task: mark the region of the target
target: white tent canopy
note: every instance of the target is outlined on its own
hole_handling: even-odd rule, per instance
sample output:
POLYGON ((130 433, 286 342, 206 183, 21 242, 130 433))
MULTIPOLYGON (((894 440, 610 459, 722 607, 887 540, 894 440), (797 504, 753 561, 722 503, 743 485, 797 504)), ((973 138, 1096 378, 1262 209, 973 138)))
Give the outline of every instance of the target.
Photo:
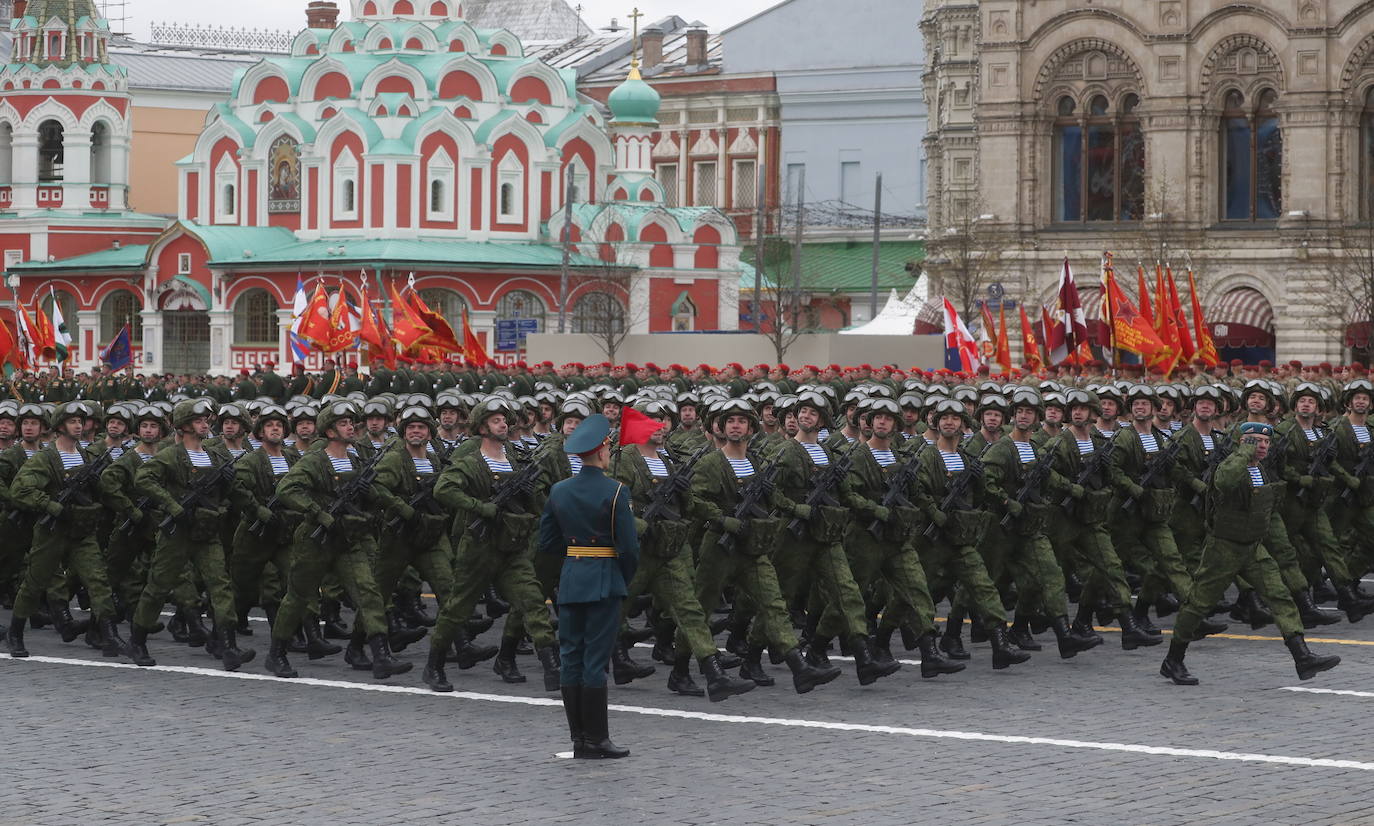
POLYGON ((917 318, 925 303, 925 298, 914 286, 905 298, 898 298, 897 290, 892 290, 886 304, 876 317, 863 325, 841 331, 841 335, 913 335, 917 318))

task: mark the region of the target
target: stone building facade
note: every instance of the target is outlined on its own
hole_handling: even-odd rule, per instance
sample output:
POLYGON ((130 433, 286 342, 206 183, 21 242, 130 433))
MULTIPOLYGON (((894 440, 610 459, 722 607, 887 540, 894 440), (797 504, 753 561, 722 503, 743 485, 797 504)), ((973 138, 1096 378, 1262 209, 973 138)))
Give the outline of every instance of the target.
POLYGON ((927 61, 923 84, 931 121, 927 135, 932 295, 971 272, 1033 306, 1052 298, 1065 254, 1074 266, 1085 305, 1095 313, 1100 254, 1109 249, 1133 286, 1137 259, 1152 273, 1156 257, 1182 270, 1191 259, 1211 327, 1224 356, 1337 361, 1368 348, 1369 290, 1344 295, 1341 286, 1366 269, 1374 233, 1374 3, 1357 0, 1092 0, 928 0, 921 25, 927 61), (979 267, 959 267, 960 257, 938 249, 958 238, 979 251, 979 267))

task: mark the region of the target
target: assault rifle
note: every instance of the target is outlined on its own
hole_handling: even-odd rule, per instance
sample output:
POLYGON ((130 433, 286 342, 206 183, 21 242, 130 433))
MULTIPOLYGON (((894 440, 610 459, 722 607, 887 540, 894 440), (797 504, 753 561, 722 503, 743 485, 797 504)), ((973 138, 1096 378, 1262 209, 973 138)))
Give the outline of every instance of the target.
MULTIPOLYGON (((438 455, 433 467, 434 473, 429 476, 422 482, 417 490, 407 501, 407 505, 413 509, 417 509, 428 501, 432 496, 434 487, 438 479, 439 475, 446 466, 451 455, 459 443, 455 442, 438 455)), ((403 520, 398 516, 388 521, 384 526, 388 532, 398 527, 403 520)), ((268 507, 273 507, 269 502, 268 507)))
MULTIPOLYGON (((535 483, 542 470, 537 462, 530 462, 523 465, 518 471, 497 484, 494 493, 488 501, 496 507, 497 513, 507 510, 520 512, 514 500, 520 495, 532 493, 535 489, 535 483)), ((479 540, 485 540, 490 532, 490 521, 479 516, 468 525, 468 530, 479 540)))
MULTIPOLYGON (((108 450, 98 456, 95 460, 85 464, 67 478, 63 487, 51 500, 65 507, 75 497, 79 494, 83 495, 87 487, 94 483, 113 460, 113 452, 108 450)), ((46 514, 36 523, 40 528, 49 529, 56 523, 56 518, 51 514, 46 514)))
MULTIPOLYGON (((1053 456, 1048 450, 1041 457, 1029 470, 1025 472, 1021 487, 1013 497, 1013 501, 1023 506, 1033 493, 1040 491, 1044 486, 1052 468, 1053 456)), ((1003 515, 999 524, 1004 528, 1017 518, 1009 511, 1003 515)))
MULTIPOLYGON (((1233 446, 1229 439, 1219 431, 1215 431, 1213 435, 1213 449, 1209 455, 1208 462, 1201 477, 1202 481, 1209 485, 1214 477, 1217 469, 1222 461, 1229 456, 1232 451, 1233 446)), ((1190 503, 1192 507, 1201 510, 1203 502, 1203 494, 1199 493, 1194 495, 1190 503)))
MULTIPOLYGON (((1355 478, 1363 480, 1374 466, 1374 441, 1370 441, 1360 452, 1360 460, 1351 473, 1355 478)), ((1354 489, 1346 488, 1340 495, 1341 501, 1348 501, 1354 493, 1354 489)))
MULTIPOLYGON (((1083 468, 1073 482, 1080 486, 1084 486, 1096 477, 1110 464, 1111 457, 1115 447, 1115 439, 1108 439, 1103 447, 1095 449, 1091 458, 1083 464, 1083 468)), ((1059 505, 1067 509, 1074 501, 1072 496, 1066 496, 1059 505)))
MULTIPOLYGON (((125 519, 115 530, 115 534, 122 534, 131 530, 135 527, 132 517, 125 519)), ((139 499, 135 504, 134 508, 141 512, 146 513, 148 508, 152 505, 152 501, 149 497, 145 496, 139 499)))
MULTIPOLYGON (((334 501, 324 510, 331 517, 336 517, 341 511, 348 510, 356 511, 355 501, 369 489, 376 477, 378 466, 386 454, 394 445, 396 441, 389 441, 376 452, 358 471, 355 476, 347 481, 337 492, 334 501)), ((323 525, 317 525, 310 535, 310 539, 318 541, 324 538, 330 531, 323 525)))
MULTIPOLYGON (((911 504, 906 494, 919 473, 921 453, 929 444, 922 438, 920 443, 907 460, 889 478, 887 488, 880 502, 881 506, 888 509, 898 506, 907 506, 911 504)), ((884 523, 875 518, 867 528, 868 532, 876 538, 882 539, 884 523)))
MULTIPOLYGON (((1182 439, 1175 437, 1166 437, 1167 446, 1161 447, 1147 463, 1146 468, 1137 483, 1142 488, 1147 488, 1158 479, 1168 473, 1182 448, 1182 439)), ((1135 497, 1129 496, 1122 502, 1122 510, 1129 510, 1136 502, 1135 497)))
MULTIPOLYGON (((955 508, 964 498, 974 479, 982 476, 984 472, 984 467, 980 459, 965 456, 965 471, 957 476, 950 484, 946 495, 941 502, 939 508, 941 512, 946 513, 955 508)), ((938 530, 936 524, 930 523, 924 532, 925 537, 933 538, 938 530)))
MULTIPOLYGON (((1313 451, 1307 474, 1315 479, 1322 479, 1329 478, 1329 469, 1337 447, 1337 434, 1334 428, 1327 429, 1313 451)), ((1306 500, 1309 489, 1300 489, 1296 497, 1300 501, 1306 500)), ((1295 424, 1290 433, 1300 425, 1295 424)))
MULTIPOLYGON (((845 452, 841 454, 823 470, 816 474, 811 490, 805 499, 804 504, 811 508, 826 506, 840 507, 840 502, 834 497, 834 492, 848 474, 852 466, 854 453, 861 441, 856 439, 845 452)), ((793 518, 786 526, 793 535, 801 536, 806 522, 799 518, 793 518)))
MULTIPOLYGON (((731 515, 738 520, 769 517, 771 513, 763 508, 761 503, 767 500, 772 494, 780 468, 781 450, 772 461, 757 470, 755 474, 743 487, 740 493, 741 499, 731 515)), ((732 551, 736 543, 735 535, 722 532, 718 544, 727 551, 732 551)))
POLYGON ((648 524, 651 532, 654 523, 660 519, 678 520, 682 517, 677 511, 676 501, 679 495, 688 490, 695 472, 695 464, 714 447, 708 441, 684 462, 678 464, 670 475, 654 488, 652 499, 640 517, 648 524))
MULTIPOLYGON (((222 481, 231 478, 234 467, 239 460, 250 453, 245 450, 209 472, 200 475, 188 486, 187 491, 177 503, 184 511, 194 510, 202 499, 206 495, 222 481)), ((176 529, 176 519, 169 513, 159 524, 159 529, 165 531, 168 536, 173 535, 176 529)))

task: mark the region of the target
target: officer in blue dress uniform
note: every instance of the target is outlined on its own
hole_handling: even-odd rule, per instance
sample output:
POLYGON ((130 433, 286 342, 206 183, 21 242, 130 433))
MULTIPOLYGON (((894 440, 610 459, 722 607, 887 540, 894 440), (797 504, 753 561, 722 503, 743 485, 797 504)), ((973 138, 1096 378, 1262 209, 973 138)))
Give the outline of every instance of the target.
POLYGON ((610 421, 602 414, 593 414, 564 441, 564 451, 582 458, 582 471, 552 487, 540 521, 538 551, 564 557, 558 591, 561 688, 576 759, 624 758, 630 751, 618 747, 609 739, 606 670, 618 636, 621 605, 638 564, 639 544, 629 489, 605 474, 610 458, 610 421))

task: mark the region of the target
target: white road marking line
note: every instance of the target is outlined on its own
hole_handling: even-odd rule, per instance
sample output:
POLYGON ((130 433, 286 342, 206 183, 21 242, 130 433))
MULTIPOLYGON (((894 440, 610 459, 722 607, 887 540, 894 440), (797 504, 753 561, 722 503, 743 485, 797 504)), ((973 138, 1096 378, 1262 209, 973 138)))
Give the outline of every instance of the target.
MULTIPOLYGON (((1374 763, 1345 760, 1277 755, 1039 737, 1003 735, 985 733, 727 714, 616 704, 611 704, 610 709, 624 713, 715 722, 906 736, 927 739, 972 741, 1079 749, 1267 764, 1374 771, 1374 763)), ((309 686, 422 696, 437 699, 462 699, 532 706, 557 707, 562 705, 561 699, 512 696, 460 691, 441 694, 420 687, 306 678, 285 680, 268 675, 183 666, 161 666, 142 668, 130 663, 33 656, 23 661, 30 664, 47 664, 173 673, 197 676, 269 682, 285 686, 309 686)), ((1292 688, 1286 690, 1358 694, 1372 697, 1374 693, 1292 688)), ((0 659, 10 659, 9 654, 0 654, 0 659)))
MULTIPOLYGON (((834 661, 848 662, 853 663, 855 658, 847 656, 835 654, 830 654, 827 658, 834 661)), ((904 665, 908 665, 917 666, 921 664, 920 659, 897 659, 896 661, 904 665)), ((634 648, 650 649, 654 647, 652 643, 642 642, 634 644, 634 648)))
POLYGON ((1374 698, 1374 692, 1365 691, 1349 690, 1328 689, 1294 686, 1292 687, 1282 687, 1281 690, 1293 692, 1347 696, 1367 698, 1374 698))

